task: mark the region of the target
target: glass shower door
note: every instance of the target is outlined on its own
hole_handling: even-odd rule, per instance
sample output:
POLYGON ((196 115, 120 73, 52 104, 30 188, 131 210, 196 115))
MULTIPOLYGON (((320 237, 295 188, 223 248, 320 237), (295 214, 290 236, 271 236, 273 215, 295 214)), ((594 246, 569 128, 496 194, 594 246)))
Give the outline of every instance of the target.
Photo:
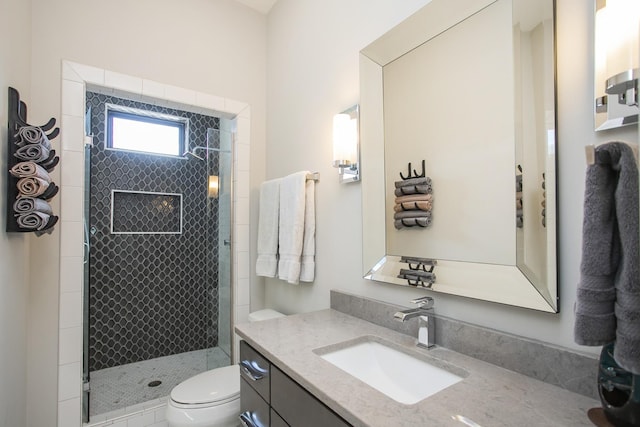
POLYGON ((217 337, 217 346, 209 354, 207 361, 207 368, 212 369, 230 364, 232 359, 232 268, 232 232, 233 228, 232 195, 233 139, 231 133, 215 129, 207 129, 207 146, 210 150, 208 155, 209 191, 208 215, 213 219, 217 217, 217 228, 209 242, 216 246, 209 250, 210 262, 218 266, 212 270, 215 277, 213 281, 217 286, 213 289, 212 308, 212 313, 217 313, 217 317, 213 323, 214 333, 217 337))
POLYGON ((84 227, 83 234, 83 336, 83 369, 82 384, 83 388, 82 401, 82 416, 85 423, 89 422, 89 401, 90 385, 89 362, 89 263, 90 241, 90 226, 89 221, 90 199, 90 184, 91 144, 85 142, 84 151, 85 172, 84 181, 84 195, 83 218, 84 227))

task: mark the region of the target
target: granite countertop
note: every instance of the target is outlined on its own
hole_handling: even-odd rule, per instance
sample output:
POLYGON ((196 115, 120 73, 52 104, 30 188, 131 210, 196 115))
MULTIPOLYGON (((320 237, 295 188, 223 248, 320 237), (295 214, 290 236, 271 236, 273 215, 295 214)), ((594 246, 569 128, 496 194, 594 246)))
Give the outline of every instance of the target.
POLYGON ((504 426, 570 426, 583 427, 591 424, 587 417, 587 409, 601 406, 598 401, 461 354, 441 347, 425 350, 415 347, 417 339, 330 309, 259 322, 236 325, 236 331, 240 336, 284 372, 313 394, 321 401, 354 426, 448 426, 461 427, 466 424, 451 418, 460 414, 483 427, 504 426), (466 373, 466 377, 461 381, 413 405, 399 403, 322 359, 314 350, 356 339, 365 335, 376 337, 416 357, 452 367, 454 371, 466 373))

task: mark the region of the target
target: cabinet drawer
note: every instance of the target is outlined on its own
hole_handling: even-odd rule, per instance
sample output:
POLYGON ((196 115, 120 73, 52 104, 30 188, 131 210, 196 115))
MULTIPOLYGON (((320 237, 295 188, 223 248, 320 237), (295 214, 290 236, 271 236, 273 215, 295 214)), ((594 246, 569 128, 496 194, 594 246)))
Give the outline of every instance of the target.
POLYGON ((242 421, 240 425, 250 427, 270 427, 270 407, 248 383, 247 381, 241 378, 240 390, 241 394, 240 398, 241 408, 240 420, 242 421))
POLYGON ((270 427, 289 427, 289 426, 272 408, 271 410, 271 422, 270 427))
POLYGON ((272 365, 271 374, 271 385, 272 389, 271 400, 271 407, 292 427, 346 427, 350 425, 290 378, 276 367, 272 365))
POLYGON ((241 377, 246 380, 248 384, 255 389, 266 402, 270 402, 270 362, 244 341, 240 341, 240 365, 241 377))

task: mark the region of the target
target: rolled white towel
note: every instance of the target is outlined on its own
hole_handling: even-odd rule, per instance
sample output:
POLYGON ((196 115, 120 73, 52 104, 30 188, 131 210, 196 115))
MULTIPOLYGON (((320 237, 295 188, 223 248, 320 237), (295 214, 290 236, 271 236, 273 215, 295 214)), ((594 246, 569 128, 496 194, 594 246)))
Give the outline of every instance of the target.
POLYGON ((15 201, 13 205, 14 211, 17 216, 38 211, 52 216, 53 212, 52 209, 48 202, 44 200, 36 198, 30 197, 24 197, 15 201))
POLYGON ((40 128, 36 126, 24 126, 19 128, 18 132, 15 136, 21 139, 16 144, 20 146, 31 145, 41 145, 49 150, 51 148, 51 144, 44 131, 40 128))
POLYGON ((49 156, 50 149, 41 145, 26 145, 17 149, 14 155, 17 158, 24 161, 42 162, 46 160, 49 156))
POLYGON ((17 217, 17 221, 18 225, 22 228, 33 230, 42 230, 48 224, 50 217, 48 214, 40 212, 35 211, 30 213, 20 215, 17 217))
POLYGON ((10 169, 10 173, 14 176, 20 178, 32 177, 36 177, 41 179, 49 183, 52 181, 47 171, 42 167, 33 162, 20 162, 15 165, 10 169))
POLYGON ((18 198, 27 197, 37 197, 43 194, 48 188, 50 183, 40 178, 34 177, 29 177, 20 179, 17 184, 17 188, 19 192, 18 198))

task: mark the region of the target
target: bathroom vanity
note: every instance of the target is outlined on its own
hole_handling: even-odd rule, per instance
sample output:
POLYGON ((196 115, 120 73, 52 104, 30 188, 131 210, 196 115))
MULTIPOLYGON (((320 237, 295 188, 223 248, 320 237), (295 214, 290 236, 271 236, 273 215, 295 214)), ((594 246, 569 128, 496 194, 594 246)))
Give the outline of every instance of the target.
POLYGON ((326 426, 345 427, 349 425, 331 410, 244 341, 240 345, 241 375, 241 420, 249 427, 269 426, 280 427, 299 425, 310 427, 322 427, 326 426))
MULTIPOLYGON (((241 348, 241 361, 256 361, 260 369, 268 369, 263 374, 270 379, 260 386, 245 373, 242 374, 241 397, 242 412, 255 413, 263 426, 311 426, 316 419, 324 426, 417 426, 462 426, 471 421, 481 426, 588 426, 587 409, 600 406, 598 401, 441 347, 426 350, 415 347, 417 339, 331 309, 254 323, 236 325, 236 331, 245 342, 241 348), (386 346, 429 364, 437 366, 458 376, 461 380, 413 404, 401 403, 339 368, 322 357, 327 353, 349 347, 358 342, 371 340, 382 343, 386 346)), ((416 378, 427 383, 430 378, 416 378)))

